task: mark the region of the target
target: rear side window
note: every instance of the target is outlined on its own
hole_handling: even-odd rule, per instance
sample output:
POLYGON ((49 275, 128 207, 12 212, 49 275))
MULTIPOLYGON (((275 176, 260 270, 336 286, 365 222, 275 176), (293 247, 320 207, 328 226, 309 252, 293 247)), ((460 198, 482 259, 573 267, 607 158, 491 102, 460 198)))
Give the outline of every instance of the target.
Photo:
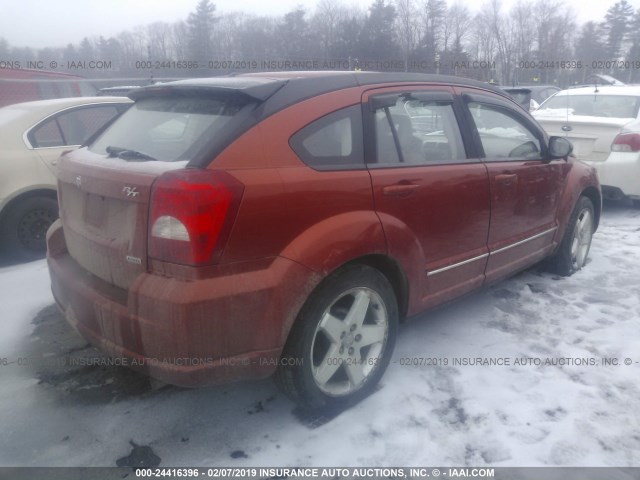
POLYGON ((337 111, 322 117, 303 128, 290 138, 290 146, 304 163, 313 168, 323 170, 364 168, 363 151, 363 141, 361 111, 360 105, 355 105, 337 111))
POLYGON ((228 132, 232 127, 231 123, 242 111, 246 112, 251 106, 247 100, 234 97, 196 97, 166 96, 140 99, 100 135, 89 147, 90 151, 100 154, 119 157, 126 160, 145 160, 174 161, 191 160, 228 132))
POLYGON ((468 161, 451 101, 436 101, 415 99, 408 96, 400 96, 395 105, 378 108, 375 113, 376 163, 381 166, 392 164, 423 165, 445 163, 455 163, 468 161))
POLYGON ((30 144, 35 148, 58 147, 82 144, 119 113, 118 107, 110 105, 96 106, 84 107, 65 112, 47 120, 29 133, 30 144))
POLYGON ((56 119, 51 119, 38 127, 31 132, 29 136, 31 144, 35 148, 57 147, 65 145, 65 141, 57 122, 56 119))

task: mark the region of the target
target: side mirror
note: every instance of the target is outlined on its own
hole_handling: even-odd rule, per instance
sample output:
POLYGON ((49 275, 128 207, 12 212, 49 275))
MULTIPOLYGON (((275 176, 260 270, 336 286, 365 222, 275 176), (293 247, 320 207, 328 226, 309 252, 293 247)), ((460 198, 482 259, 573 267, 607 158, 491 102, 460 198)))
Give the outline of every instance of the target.
POLYGON ((563 137, 554 136, 550 138, 549 145, 549 154, 550 160, 564 158, 568 157, 573 151, 573 146, 570 141, 563 137))

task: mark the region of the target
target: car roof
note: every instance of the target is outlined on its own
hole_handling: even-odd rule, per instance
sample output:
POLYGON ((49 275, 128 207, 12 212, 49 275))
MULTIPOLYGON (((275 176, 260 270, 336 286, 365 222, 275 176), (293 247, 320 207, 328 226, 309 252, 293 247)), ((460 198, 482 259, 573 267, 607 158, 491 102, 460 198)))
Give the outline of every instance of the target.
POLYGON ((85 105, 110 103, 113 104, 122 104, 133 103, 128 97, 102 97, 77 97, 57 99, 42 100, 13 104, 0 108, 0 125, 12 125, 8 128, 24 128, 33 124, 61 110, 72 107, 85 105))
POLYGON ((54 111, 57 109, 72 106, 95 103, 131 103, 131 100, 127 96, 119 97, 107 97, 93 96, 91 97, 80 97, 60 98, 34 101, 11 104, 1 108, 0 111, 7 109, 19 109, 25 111, 45 111, 50 110, 54 111))
POLYGON ((564 95, 591 95, 595 93, 610 95, 625 95, 640 96, 640 85, 598 85, 597 88, 595 84, 594 85, 577 87, 572 88, 558 92, 555 96, 564 95))
POLYGON ((371 86, 397 83, 406 85, 424 83, 461 86, 480 88, 497 94, 513 102, 509 95, 497 87, 486 83, 460 77, 412 73, 396 73, 340 71, 287 71, 285 72, 267 72, 198 79, 181 80, 143 87, 127 93, 129 97, 135 100, 156 96, 179 94, 213 95, 228 94, 244 96, 263 103, 258 120, 263 119, 283 109, 309 98, 344 89, 362 86, 371 86))
POLYGON ((407 73, 358 72, 348 71, 287 71, 285 72, 272 72, 252 73, 230 76, 181 80, 143 87, 129 94, 130 97, 136 99, 157 93, 166 92, 170 89, 181 90, 228 92, 234 92, 241 93, 259 100, 265 100, 283 87, 291 94, 295 91, 304 92, 306 97, 312 97, 331 91, 360 86, 391 83, 433 83, 437 84, 467 86, 489 90, 504 95, 500 89, 490 84, 454 76, 407 73))
POLYGON ((505 90, 505 91, 526 90, 533 92, 538 92, 542 90, 550 89, 561 90, 560 88, 554 85, 518 85, 516 86, 502 86, 501 88, 505 90))

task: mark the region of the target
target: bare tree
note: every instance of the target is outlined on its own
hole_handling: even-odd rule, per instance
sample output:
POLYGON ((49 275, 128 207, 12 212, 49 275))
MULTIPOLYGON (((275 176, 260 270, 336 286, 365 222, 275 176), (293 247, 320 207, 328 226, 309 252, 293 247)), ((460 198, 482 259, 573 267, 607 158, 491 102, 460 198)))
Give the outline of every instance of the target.
POLYGON ((177 60, 188 60, 188 26, 185 21, 178 21, 172 25, 171 46, 177 60))
POLYGON ((485 6, 488 15, 489 27, 494 37, 500 76, 499 81, 504 84, 510 84, 513 76, 514 60, 514 43, 515 29, 511 18, 506 15, 502 15, 502 6, 500 0, 491 0, 485 6))
POLYGON ((420 35, 420 25, 415 0, 395 0, 396 16, 396 26, 397 38, 402 52, 405 68, 407 72, 411 55, 418 46, 420 35))
POLYGON ((448 8, 446 16, 445 27, 447 31, 444 48, 448 50, 448 41, 451 40, 451 49, 454 54, 457 55, 461 54, 463 50, 463 43, 465 39, 469 34, 469 28, 472 22, 472 18, 468 8, 463 3, 457 2, 448 8))
POLYGON ((522 61, 532 59, 536 41, 536 31, 535 24, 533 20, 535 12, 532 2, 525 0, 521 0, 514 4, 510 12, 510 16, 512 20, 516 34, 514 40, 515 40, 514 51, 516 59, 522 61))
POLYGON ((468 43, 465 49, 471 53, 471 57, 480 60, 493 63, 496 55, 496 43, 494 33, 489 27, 491 23, 491 16, 487 10, 483 8, 475 15, 472 24, 472 28, 468 38, 468 43))
POLYGON ((172 39, 173 32, 170 24, 163 22, 156 22, 147 26, 148 46, 150 57, 155 60, 165 60, 173 58, 172 39))
POLYGON ((338 39, 338 30, 341 24, 347 17, 347 10, 340 0, 320 0, 310 21, 310 25, 320 39, 324 58, 328 59, 335 55, 335 49, 338 39))
POLYGON ((243 12, 234 12, 221 15, 216 25, 216 30, 212 39, 216 45, 219 52, 224 52, 224 59, 238 59, 241 55, 237 38, 238 34, 247 18, 247 14, 243 12))

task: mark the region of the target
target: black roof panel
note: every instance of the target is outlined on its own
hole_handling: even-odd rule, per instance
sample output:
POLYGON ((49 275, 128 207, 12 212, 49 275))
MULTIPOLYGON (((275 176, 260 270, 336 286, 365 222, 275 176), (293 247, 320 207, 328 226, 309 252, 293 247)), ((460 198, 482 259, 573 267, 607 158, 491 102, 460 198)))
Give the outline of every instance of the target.
MULTIPOLYGON (((495 86, 477 81, 453 76, 412 73, 353 72, 349 71, 287 71, 285 72, 266 72, 207 78, 198 78, 169 82, 140 88, 130 94, 131 98, 135 99, 174 92, 201 94, 206 92, 217 93, 239 93, 260 101, 266 100, 273 96, 281 89, 280 96, 288 98, 288 106, 303 99, 346 88, 389 83, 432 83, 473 87, 486 89, 501 94, 501 90, 495 86)), ((280 108, 285 106, 280 104, 280 108)))

